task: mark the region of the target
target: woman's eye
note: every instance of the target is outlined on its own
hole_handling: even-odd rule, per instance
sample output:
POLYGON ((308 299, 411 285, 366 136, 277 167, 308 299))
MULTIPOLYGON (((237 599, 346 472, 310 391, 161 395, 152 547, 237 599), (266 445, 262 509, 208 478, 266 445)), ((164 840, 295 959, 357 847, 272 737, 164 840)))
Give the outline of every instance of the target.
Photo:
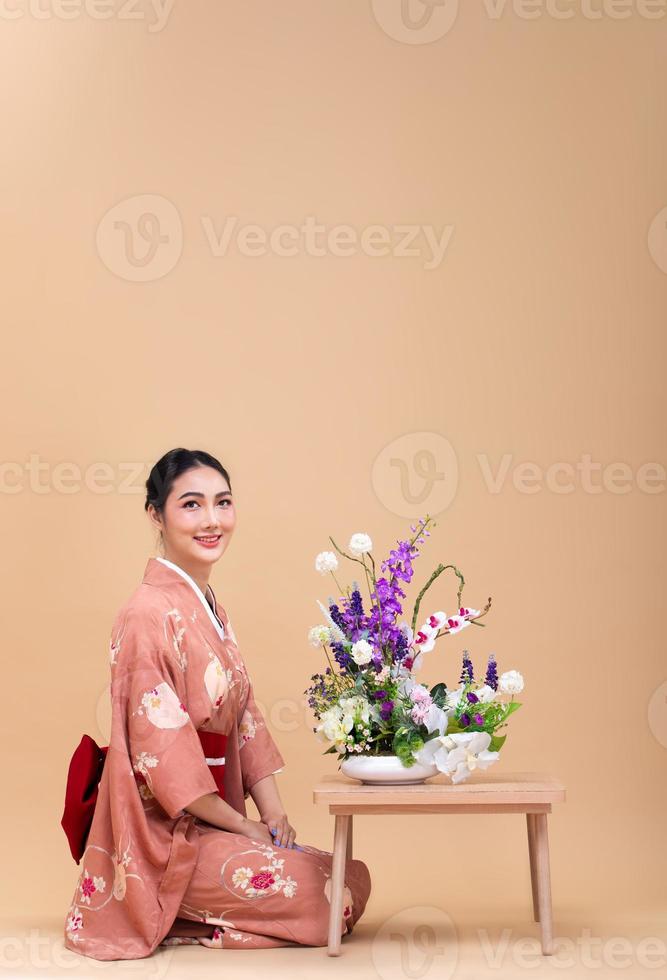
MULTIPOLYGON (((188 508, 190 504, 194 504, 194 505, 198 506, 198 502, 195 500, 190 500, 183 504, 184 508, 188 508)), ((227 504, 231 505, 232 501, 228 499, 224 499, 220 501, 219 500, 219 504, 227 504)))

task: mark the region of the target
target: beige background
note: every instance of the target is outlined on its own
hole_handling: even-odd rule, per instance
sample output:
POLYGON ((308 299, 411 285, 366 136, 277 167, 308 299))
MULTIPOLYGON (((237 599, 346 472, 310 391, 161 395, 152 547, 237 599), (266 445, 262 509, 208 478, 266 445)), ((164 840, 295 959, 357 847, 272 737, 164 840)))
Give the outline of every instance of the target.
MULTIPOLYGON (((322 663, 305 638, 331 588, 312 568, 315 553, 364 529, 382 558, 418 513, 437 513, 438 526, 415 567, 419 587, 441 559, 463 569, 469 606, 494 598, 487 628, 443 643, 430 658, 424 679, 456 682, 465 645, 479 666, 495 650, 501 669, 521 669, 527 688, 496 771, 549 771, 565 781, 569 798, 550 820, 556 936, 628 937, 632 969, 639 968, 640 938, 666 940, 664 827, 667 709, 662 614, 665 516, 664 333, 667 250, 665 234, 665 19, 649 19, 640 3, 621 21, 610 1, 596 20, 574 3, 572 20, 559 20, 538 4, 536 20, 510 5, 494 20, 481 2, 464 4, 448 30, 434 38, 402 25, 394 2, 175 3, 162 30, 147 3, 128 20, 117 2, 108 21, 75 4, 71 20, 44 0, 41 17, 17 0, 1 18, 4 311, 2 532, 5 615, 3 896, 4 934, 16 938, 19 921, 52 938, 42 976, 58 967, 55 949, 78 873, 60 825, 68 760, 83 731, 107 744, 108 634, 115 611, 139 581, 154 546, 140 492, 150 464, 175 445, 207 449, 230 470, 239 518, 236 534, 211 581, 233 621, 259 697, 287 762, 279 787, 301 841, 330 847, 332 826, 310 800, 314 778, 337 768, 314 738, 301 693, 322 663), (344 257, 333 241, 317 256, 299 231, 309 215, 323 226, 382 227, 395 248, 403 225, 415 226, 414 255, 375 255, 359 243, 344 257), (213 255, 209 237, 230 215, 269 234, 280 224, 297 229, 297 255, 257 254, 233 238, 225 255, 213 255), (607 472, 594 493, 575 470, 570 493, 559 493, 547 468, 588 457, 607 472), (431 269, 423 226, 451 232, 443 262, 431 269), (107 464, 105 492, 91 490, 98 463, 107 464), (525 492, 525 464, 536 464, 536 492, 525 492), (498 488, 488 483, 506 456, 510 467, 498 488)), ((513 940, 532 935, 524 820, 507 818, 395 818, 357 824, 354 847, 372 869, 374 889, 348 965, 393 976, 372 964, 373 937, 390 916, 437 905, 480 957, 475 927, 510 927, 513 940)), ((290 958, 335 969, 320 950, 277 951, 262 956, 282 970, 290 958)), ((456 587, 442 577, 426 605, 451 610, 456 587)), ((212 965, 209 951, 180 949, 173 961, 212 965)), ((21 940, 15 962, 29 961, 21 940)))

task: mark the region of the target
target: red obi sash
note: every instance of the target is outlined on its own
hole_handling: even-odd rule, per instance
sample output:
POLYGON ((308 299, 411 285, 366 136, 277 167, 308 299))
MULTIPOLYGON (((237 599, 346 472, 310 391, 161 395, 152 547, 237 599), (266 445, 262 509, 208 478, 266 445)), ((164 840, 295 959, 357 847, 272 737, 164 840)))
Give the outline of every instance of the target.
MULTIPOLYGON (((93 816, 108 746, 101 747, 88 735, 84 734, 70 761, 67 780, 64 810, 61 823, 68 840, 71 853, 78 865, 83 855, 93 816)), ((218 795, 224 800, 224 759, 227 741, 227 735, 206 731, 197 731, 210 770, 216 783, 218 795)))

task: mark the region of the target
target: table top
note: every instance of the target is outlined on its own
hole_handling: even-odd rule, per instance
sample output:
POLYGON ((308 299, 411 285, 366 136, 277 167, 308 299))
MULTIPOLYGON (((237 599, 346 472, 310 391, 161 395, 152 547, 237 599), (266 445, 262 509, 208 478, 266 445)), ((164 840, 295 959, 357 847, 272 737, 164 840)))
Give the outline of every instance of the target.
POLYGON ((542 773, 494 773, 481 771, 473 773, 466 781, 453 785, 448 777, 441 773, 429 778, 422 784, 404 785, 368 785, 339 773, 322 777, 313 787, 313 802, 318 803, 376 807, 384 805, 419 806, 426 804, 446 807, 473 804, 492 807, 501 804, 549 804, 565 801, 565 787, 556 777, 542 773))

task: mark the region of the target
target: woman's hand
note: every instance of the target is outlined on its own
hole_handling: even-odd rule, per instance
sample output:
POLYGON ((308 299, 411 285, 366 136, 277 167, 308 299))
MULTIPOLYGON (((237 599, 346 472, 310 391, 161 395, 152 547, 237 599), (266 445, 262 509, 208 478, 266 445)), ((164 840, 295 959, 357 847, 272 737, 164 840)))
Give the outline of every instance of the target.
POLYGON ((273 840, 271 836, 270 832, 265 823, 253 820, 249 818, 245 818, 242 825, 240 833, 254 840, 267 844, 273 844, 273 840))
POLYGON ((282 812, 262 814, 262 822, 274 836, 273 842, 278 846, 293 848, 296 834, 294 827, 290 824, 286 813, 282 812))

